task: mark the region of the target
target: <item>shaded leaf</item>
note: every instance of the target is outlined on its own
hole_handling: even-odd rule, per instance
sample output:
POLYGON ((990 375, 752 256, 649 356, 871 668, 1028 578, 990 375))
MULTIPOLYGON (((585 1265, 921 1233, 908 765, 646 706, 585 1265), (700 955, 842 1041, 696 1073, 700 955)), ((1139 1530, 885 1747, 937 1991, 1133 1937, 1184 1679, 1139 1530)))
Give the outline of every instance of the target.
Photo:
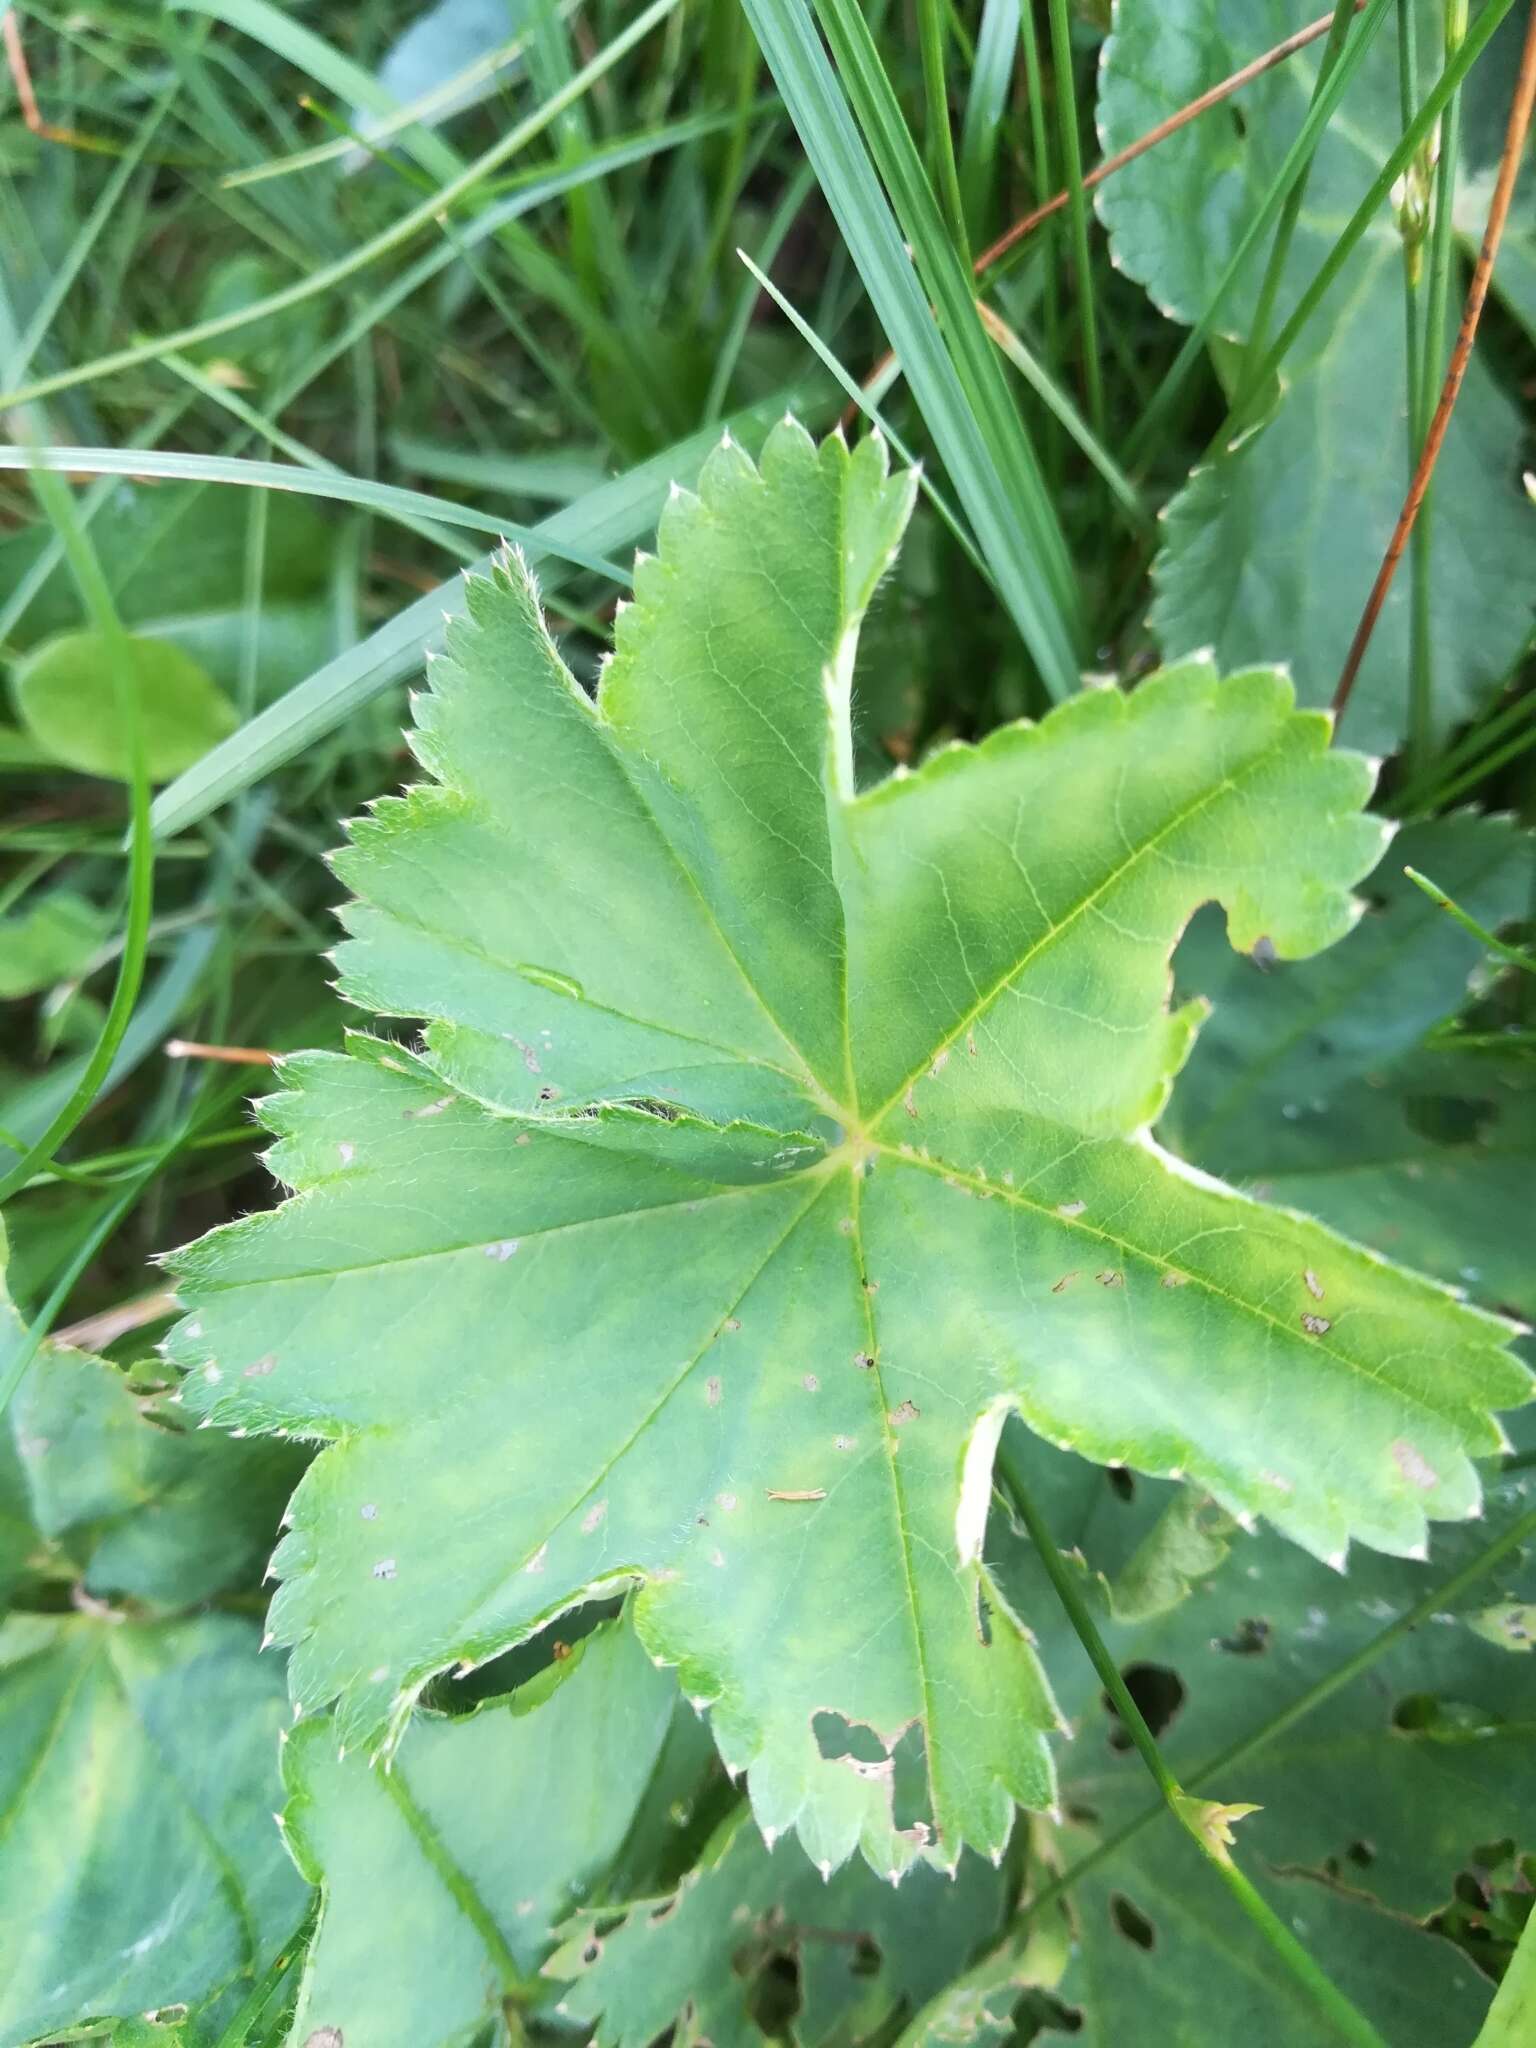
POLYGON ((466 1718, 419 1717, 387 1772, 356 1754, 338 1757, 335 1726, 326 1719, 303 1720, 285 1746, 286 1834, 300 1867, 323 1892, 322 1914, 308 1954, 293 2029, 296 2044, 329 2027, 345 2039, 411 2042, 414 2048, 449 2048, 499 2015, 502 1999, 551 1996, 537 1978, 557 1920, 600 1887, 631 1831, 637 1806, 659 1761, 677 1703, 676 1685, 652 1666, 625 1624, 604 1625, 510 1697, 488 1702, 466 1718))
MULTIPOLYGON (((243 604, 251 502, 239 491, 180 485, 114 485, 90 533, 123 623, 151 631, 159 620, 233 611, 243 604)), ((41 523, 0 538, 0 590, 16 601, 26 589, 32 592, 8 638, 24 649, 82 623, 78 593, 61 559, 45 570, 44 559, 58 552, 51 527, 41 523)), ((268 606, 317 598, 325 589, 332 549, 332 526, 313 500, 275 494, 267 506, 260 593, 268 606)))
MULTIPOLYGON (((1330 296, 1283 363, 1284 397, 1264 430, 1208 461, 1166 509, 1151 625, 1166 658, 1211 646, 1224 666, 1284 658, 1294 670, 1301 702, 1327 704, 1408 487, 1401 240, 1390 208, 1370 226, 1330 296)), ((1301 125, 1320 59, 1321 43, 1294 56, 1106 182, 1095 198, 1118 267, 1140 281, 1167 316, 1190 323, 1205 308, 1245 226, 1301 125)), ((1536 564, 1536 523, 1519 487, 1520 418, 1478 356, 1474 356, 1437 471, 1432 621, 1436 724, 1442 729, 1469 716, 1502 680, 1531 632, 1528 594, 1536 564)), ((1105 152, 1123 147, 1297 26, 1287 0, 1120 0, 1102 66, 1097 118, 1105 152)), ((1386 22, 1317 152, 1269 334, 1271 341, 1402 132, 1394 22, 1386 22)), ((1410 581, 1404 573, 1387 600, 1350 701, 1349 733, 1364 746, 1390 753, 1406 727, 1410 581)), ((1268 246, 1266 237, 1223 305, 1222 331, 1246 338, 1268 246)), ((1421 4, 1420 51, 1440 49, 1440 10, 1421 4)))
POLYGON ((874 2036, 899 2008, 915 2009, 934 1996, 996 1930, 1003 1903, 1003 1879, 976 1857, 964 1858, 952 1880, 920 1866, 893 1889, 857 1863, 827 1879, 790 1843, 770 1852, 742 1809, 724 1825, 703 1859, 672 1897, 632 1907, 617 1927, 603 1910, 582 1914, 547 1967, 548 1975, 569 1981, 555 2010, 594 2029, 599 2048, 643 2048, 675 2022, 719 2048, 749 2048, 772 2032, 773 1975, 792 1976, 786 2031, 801 2048, 874 2036))
MULTIPOLYGON (((1407 880, 1402 868, 1424 864, 1482 924, 1493 928, 1526 912, 1532 843, 1506 820, 1465 814, 1410 828, 1396 838, 1365 890, 1371 908, 1348 940, 1318 961, 1261 965, 1235 957, 1208 916, 1198 920, 1176 957, 1177 984, 1216 1003, 1163 1124, 1163 1133, 1184 1156, 1279 1201, 1306 1209, 1393 1257, 1408 1259, 1494 1304, 1536 1313, 1525 1208, 1536 1152, 1536 1071, 1491 1052, 1421 1051, 1428 1034, 1464 1009, 1485 950, 1407 880)), ((1328 1272, 1318 1266, 1312 1278, 1319 1312, 1327 1315, 1328 1272)))
POLYGON ((365 1007, 430 1019, 421 1056, 379 1044, 284 1063, 272 1166, 300 1200, 214 1234, 175 1260, 189 1316, 170 1340, 190 1404, 221 1421, 332 1439, 296 1497, 272 1616, 306 1707, 336 1702, 343 1740, 387 1743, 432 1672, 495 1654, 585 1599, 639 1579, 638 1632, 702 1703, 765 1828, 796 1827, 812 1860, 837 1865, 859 1844, 878 1868, 1003 1846, 1016 1802, 1050 1804, 1052 1703, 1024 1628, 981 1562, 992 1453, 1006 1412, 1097 1459, 1186 1474, 1217 1501, 1332 1557, 1353 1537, 1412 1555, 1435 1519, 1476 1510, 1474 1455, 1503 1441, 1487 1412, 1529 1392, 1499 1324, 1290 1215, 1251 1204, 1179 1166, 1147 1138, 1199 1018, 1167 1007, 1167 955, 1197 905, 1222 901, 1234 944, 1301 956, 1344 934, 1382 833, 1358 812, 1370 778, 1270 671, 1226 679, 1196 662, 938 755, 918 774, 853 795, 849 711, 854 632, 911 501, 872 442, 853 454, 784 426, 757 470, 729 445, 670 507, 594 706, 566 674, 515 566, 476 584, 421 710, 417 743, 436 780, 364 820, 340 866, 356 892, 343 985, 365 1007), (817 1737, 824 1711, 874 1735, 887 1765, 817 1737), (895 1797, 902 1735, 917 1726, 928 1796, 895 1797), (1335 1278, 1326 1317, 1303 1284, 1320 1260, 1335 1278))
MULTIPOLYGON (((1536 1841, 1536 1742, 1521 1662, 1487 1640, 1481 1624, 1491 1588, 1516 1596, 1533 1585, 1530 1554, 1513 1553, 1486 1579, 1417 1630, 1400 1636, 1326 1703, 1194 1787, 1200 1798, 1258 1804, 1237 1835, 1239 1861, 1319 1962, 1391 2040, 1467 2040, 1492 1990, 1465 1952, 1420 1926, 1446 1906, 1476 1844, 1506 1836, 1536 1841)), ((1536 1473, 1523 1469, 1490 1475, 1486 1525, 1438 1531, 1429 1570, 1358 1552, 1343 1580, 1270 1535, 1236 1539, 1232 1558, 1177 1608, 1140 1625, 1103 1624, 1109 1649, 1127 1676, 1158 1670, 1177 1678, 1181 1704, 1158 1743, 1185 1785, 1206 1761, 1260 1731, 1356 1654, 1536 1502, 1536 1473)), ((1112 2042, 1139 2028, 1159 2039, 1226 2039, 1240 2027, 1276 2044, 1315 2038, 1319 2019, 1165 1814, 1071 1886, 1067 1904, 1079 1949, 1059 1995, 1082 2008, 1085 2039, 1112 2042)), ((1157 1801, 1138 1758, 1123 1745, 1093 1675, 1060 1619, 1043 1631, 1063 1706, 1078 1738, 1067 1754, 1062 1800, 1070 1819, 1054 1857, 1067 1866, 1157 1801)), ((995 1527, 995 1566, 1014 1600, 1029 1601, 1039 1567, 995 1527)), ((1085 1539, 1092 1563, 1109 1563, 1093 1533, 1085 1539)), ((1092 1473, 1080 1473, 1080 1497, 1098 1498, 1092 1473)), ((1057 1490, 1065 1504, 1072 1475, 1059 1473, 1057 1490)), ((1077 1533, 1063 1510, 1058 1532, 1077 1533)))
MULTIPOLYGON (((47 1343, 32 1362, 0 1425, 0 1606, 29 1569, 79 1574, 86 1591, 95 1596, 123 1595, 162 1606, 190 1606, 233 1584, 255 1578, 271 1549, 283 1501, 303 1468, 296 1449, 276 1442, 240 1442, 212 1432, 192 1432, 176 1408, 131 1390, 122 1372, 99 1358, 47 1343)), ((0 1233, 0 1373, 26 1340, 25 1327, 4 1289, 4 1237, 0 1233)))
POLYGON ((97 906, 74 892, 63 888, 48 891, 23 911, 0 921, 0 1000, 16 1000, 80 975, 111 929, 109 920, 97 906))
POLYGON ((152 1624, 73 1616, 14 1616, 0 1628, 0 1811, 4 1814, 0 1880, 0 2041, 10 2048, 99 2016, 131 2015, 183 2003, 199 2009, 264 1969, 303 1912, 303 1891, 273 1826, 278 1730, 286 1717, 280 1664, 258 1658, 255 1625, 226 1614, 152 1624))

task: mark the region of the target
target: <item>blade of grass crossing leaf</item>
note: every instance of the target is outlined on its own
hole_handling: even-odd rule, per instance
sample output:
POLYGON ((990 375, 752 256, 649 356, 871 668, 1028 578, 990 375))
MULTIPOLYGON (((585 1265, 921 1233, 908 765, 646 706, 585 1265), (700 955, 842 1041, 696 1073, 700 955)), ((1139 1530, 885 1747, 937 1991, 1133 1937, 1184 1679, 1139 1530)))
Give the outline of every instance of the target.
POLYGON ((964 209, 949 112, 944 53, 945 17, 947 11, 940 0, 918 0, 919 30, 925 98, 926 137, 943 208, 953 245, 967 266, 970 261, 964 209))
POLYGON ((415 527, 432 514, 444 522, 513 541, 546 555, 554 555, 627 586, 629 574, 615 562, 545 529, 525 527, 433 496, 377 483, 330 469, 163 451, 139 451, 102 448, 51 448, 37 452, 0 446, 0 469, 113 475, 216 482, 355 504, 415 527))
MULTIPOLYGON (((1398 192, 1398 224, 1403 256, 1406 389, 1408 394, 1406 421, 1407 473, 1411 478, 1422 447, 1420 412, 1423 386, 1424 340, 1422 297, 1423 245, 1429 222, 1431 168, 1426 147, 1416 155, 1398 192)), ((1408 750, 1410 769, 1416 772, 1428 762, 1432 745, 1432 690, 1430 670, 1430 563, 1427 551, 1428 528, 1417 521, 1411 543, 1408 750)), ((1416 12, 1411 0, 1398 0, 1398 57, 1400 110, 1405 129, 1411 124, 1419 98, 1416 12)))
POLYGON ((186 350, 324 294, 436 222, 439 214, 469 193, 558 119, 559 115, 670 14, 680 0, 651 0, 651 4, 587 63, 564 90, 541 105, 453 179, 387 227, 331 263, 317 267, 291 285, 224 314, 120 350, 0 395, 0 407, 9 407, 84 384, 158 358, 167 349, 186 350))
MULTIPOLYGON (((1285 271, 1309 181, 1310 155, 1303 165, 1282 206, 1260 286, 1247 343, 1254 356, 1261 354, 1268 335, 1275 299, 1285 271)), ((1357 0, 1337 0, 1312 91, 1311 104, 1315 104, 1337 64, 1356 9, 1357 0)))
MULTIPOLYGON (((1438 461, 1471 357, 1520 170, 1536 98, 1536 11, 1527 15, 1526 28, 1498 166, 1481 241, 1455 343, 1438 399, 1410 478, 1406 496, 1341 671, 1332 706, 1336 722, 1344 715, 1359 671, 1438 461)), ((1470 37, 1461 54, 1471 47, 1470 37)))
POLYGON ((998 347, 1108 485, 1111 496, 1138 535, 1149 536, 1153 531, 1152 519, 1139 494, 1068 397, 1011 326, 983 302, 979 302, 984 325, 998 347))
POLYGON ((1084 188, 1068 0, 1049 0, 1049 26, 1065 184, 1071 196, 1069 201, 1083 378, 1090 420, 1096 437, 1102 442, 1105 435, 1105 404, 1102 369, 1099 357, 1095 298, 1088 237, 1088 210, 1084 188))
MULTIPOLYGON (((1077 606, 1066 587, 1071 571, 1037 471, 1033 475, 1034 519, 998 471, 1007 431, 993 437, 973 404, 927 304, 838 82, 802 0, 743 0, 749 18, 855 263, 1010 611, 1051 694, 1063 697, 1076 687, 1077 606), (1042 547, 1038 531, 1042 515, 1054 533, 1054 543, 1042 547)), ((972 332, 989 352, 966 287, 966 317, 972 332)), ((954 265, 953 252, 940 234, 939 240, 954 265)), ((1013 436, 1023 435, 1014 413, 1013 436)))
POLYGON ((969 83, 961 131, 959 180, 965 219, 971 236, 983 237, 987 228, 988 205, 993 190, 998 155, 1020 34, 1020 0, 986 0, 978 34, 975 61, 969 83))
MULTIPOLYGON (((1451 1609, 1460 1596, 1499 1563, 1536 1537, 1536 1509, 1514 1523, 1450 1578, 1438 1585, 1328 1674, 1253 1730, 1188 1773, 1187 1786, 1195 1789, 1257 1755, 1344 1688, 1369 1670, 1392 1645, 1428 1621, 1434 1613, 1451 1609)), ((1148 1805, 1101 1841, 1095 1848, 1033 1894, 1020 1909, 1020 1919, 1032 1919, 1066 1895, 1080 1879, 1109 1860, 1167 1810, 1161 1799, 1148 1805)), ((1506 1460, 1504 1470, 1512 1470, 1519 1460, 1506 1460)))
MULTIPOLYGON (((1298 134, 1238 241, 1201 315, 1189 331, 1175 359, 1127 442, 1126 463, 1133 470, 1140 468, 1155 447, 1174 404, 1207 345, 1230 289, 1269 229, 1310 161, 1348 86, 1396 0, 1369 0, 1328 77, 1320 80, 1298 134)), ((1248 388, 1262 394, 1283 351, 1278 343, 1261 370, 1251 372, 1248 388)))
POLYGON ((128 1029, 143 979, 153 907, 154 849, 150 825, 149 785, 135 682, 128 655, 128 641, 92 545, 78 519, 71 491, 63 481, 40 467, 31 472, 32 487, 55 528, 76 581, 85 610, 104 641, 111 666, 118 720, 128 742, 130 821, 128 900, 122 953, 110 1003, 96 1041, 72 1090, 39 1136, 0 1179, 0 1204, 9 1198, 40 1167, 46 1164, 91 1107, 128 1029))
MULTIPOLYGON (((1032 0, 1020 9, 1020 33, 1024 64, 1036 207, 1045 205, 1056 189, 1045 104, 1043 68, 1032 0)), ((1044 226, 1042 304, 1047 365, 1059 379, 1063 363, 1062 321, 1059 270, 1055 260, 1056 228, 1049 221, 1044 226)), ((1052 483, 1059 486, 1063 444, 1059 434, 1051 433, 1047 450, 1052 483)))
MULTIPOLYGON (((311 745, 371 698, 420 669, 423 650, 441 645, 445 607, 463 608, 462 587, 446 583, 416 601, 359 645, 347 649, 226 740, 160 793, 151 812, 156 837, 165 838, 180 832, 311 745)), ((720 437, 712 426, 605 484, 529 531, 528 560, 534 565, 554 560, 543 576, 547 589, 558 586, 560 563, 571 545, 595 544, 592 552, 632 547, 652 526, 673 480, 690 480, 720 437)), ((738 438, 778 417, 788 403, 815 402, 809 393, 792 389, 761 405, 747 409, 730 423, 738 438)))
MULTIPOLYGON (((1440 124, 1430 235, 1429 273, 1416 386, 1410 386, 1411 436, 1410 470, 1423 450, 1446 362, 1451 275, 1455 257, 1454 207, 1461 124, 1461 96, 1459 90, 1451 95, 1440 124)), ((1413 536, 1413 636, 1410 694, 1409 760, 1415 773, 1422 774, 1432 761, 1434 684, 1432 639, 1429 629, 1434 547, 1433 482, 1426 489, 1413 536)), ((1444 0, 1443 53, 1446 62, 1453 60, 1467 32, 1468 0, 1444 0)))
MULTIPOLYGON (((1263 393, 1295 340, 1316 311, 1418 148, 1427 138, 1513 4, 1513 0, 1488 0, 1455 55, 1451 57, 1397 146, 1393 149, 1350 219, 1300 297, 1252 381, 1255 393, 1263 393)), ((1242 431, 1254 407, 1235 407, 1222 431, 1229 435, 1242 431)), ((1344 73, 1356 46, 1352 39, 1335 74, 1335 81, 1344 73)), ((1373 11, 1381 0, 1372 0, 1373 11)))
MULTIPOLYGON (((742 289, 733 317, 719 348, 704 409, 705 422, 720 418, 734 372, 747 336, 759 290, 750 285, 742 289)), ((762 274, 770 270, 794 222, 816 184, 813 170, 804 164, 789 179, 765 231, 758 253, 759 261, 747 265, 762 289, 772 290, 762 274)))
POLYGON ((922 470, 900 438, 882 418, 871 397, 833 353, 817 333, 764 273, 744 252, 737 251, 741 261, 839 383, 842 389, 893 447, 904 463, 918 469, 920 488, 979 573, 990 582, 990 571, 952 506, 922 470))
POLYGON ((817 0, 817 11, 848 93, 849 101, 930 298, 937 309, 940 327, 970 408, 984 431, 1003 485, 1043 554, 1066 626, 1077 635, 1078 601, 1070 557, 1033 449, 981 325, 970 271, 947 237, 937 203, 867 22, 851 0, 817 0))

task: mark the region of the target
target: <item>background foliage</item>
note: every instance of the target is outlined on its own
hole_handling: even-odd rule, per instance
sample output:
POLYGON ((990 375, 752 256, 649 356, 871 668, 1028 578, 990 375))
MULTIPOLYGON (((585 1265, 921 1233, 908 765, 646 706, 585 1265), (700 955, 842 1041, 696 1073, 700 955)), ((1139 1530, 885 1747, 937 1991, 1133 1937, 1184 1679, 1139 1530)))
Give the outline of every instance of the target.
MULTIPOLYGON (((1304 706, 1327 704, 1399 505, 1488 205, 1527 9, 1485 0, 1466 30, 1485 46, 1438 132, 1345 233, 1457 40, 1458 8, 1375 0, 1358 14, 1293 219, 1274 186, 1320 89, 1321 38, 1067 206, 984 269, 977 319, 969 265, 1009 223, 1303 23, 1290 0, 878 6, 796 0, 303 5, 29 3, 5 9, 0 111, 0 999, 0 1169, 9 1243, 0 1361, 0 2041, 475 2045, 527 2035, 821 2044, 1080 2038, 1313 2042, 1331 2023, 1164 1809, 1009 1500, 993 1502, 985 1568, 1032 1631, 1066 1725, 1055 1804, 948 1878, 920 1865, 894 1890, 856 1856, 826 1881, 793 1834, 766 1845, 675 1677, 646 1658, 615 1591, 482 1667, 433 1677, 386 1773, 315 1712, 291 1728, 282 1648, 263 1644, 267 1564, 310 1445, 192 1425, 159 1252, 273 1203, 250 1065, 169 1057, 168 1041, 337 1053, 355 1013, 329 991, 343 897, 377 901, 388 805, 330 868, 342 822, 413 779, 407 695, 498 534, 524 545, 566 663, 590 688, 674 483, 694 485, 723 428, 754 458, 786 408, 824 433, 857 387, 925 477, 904 547, 864 622, 855 686, 852 768, 860 787, 1074 694, 1085 669, 1127 681, 1207 647, 1222 670, 1285 662, 1304 706)), ((1531 921, 1533 516, 1523 478, 1536 330, 1536 182, 1527 166, 1424 528, 1374 635, 1341 736, 1385 761, 1373 809, 1395 825, 1352 933, 1305 961, 1231 950, 1218 911, 1199 913, 1174 956, 1175 998, 1213 1004, 1156 1134, 1174 1155, 1520 1318, 1536 1313, 1528 1213, 1536 1122, 1531 921), (1482 929, 1468 931, 1403 876, 1427 873, 1482 929)), ((1386 2040, 1521 2040, 1536 1852, 1531 1409, 1481 1464, 1484 1516, 1435 1528, 1426 1561, 1353 1550, 1345 1576, 1184 1483, 1090 1463, 1009 1423, 999 1469, 1038 1510, 1134 1701, 1190 1794, 1248 1805, 1233 1850, 1267 1902, 1386 2040)), ((386 959, 355 911, 339 974, 353 1006, 452 1019, 441 964, 386 959)), ((892 1811, 920 1811, 922 1759, 897 1748, 892 1811)), ((880 1765, 848 1725, 818 1729, 820 1756, 880 1765)), ((445 1541, 467 1490, 453 1458, 439 1468, 445 1541)), ((1304 821, 1272 858, 1324 861, 1304 821)), ((433 1057, 474 1070, 438 1024, 433 1057)), ((574 823, 551 802, 542 844, 574 823)))

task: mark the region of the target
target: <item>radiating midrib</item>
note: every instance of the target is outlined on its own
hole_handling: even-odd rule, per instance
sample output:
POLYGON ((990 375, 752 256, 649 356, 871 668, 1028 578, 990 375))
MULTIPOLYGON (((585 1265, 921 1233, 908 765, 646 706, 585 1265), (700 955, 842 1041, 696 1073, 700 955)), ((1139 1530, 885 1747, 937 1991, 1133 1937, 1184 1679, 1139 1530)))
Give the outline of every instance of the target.
MULTIPOLYGON (((1162 1254, 1114 1234, 1080 1216, 1065 1216, 1053 1205, 1028 1199, 1021 1191, 933 1157, 923 1158, 905 1154, 888 1145, 878 1148, 895 1165, 958 1184, 1036 1216, 1069 1233, 1080 1234, 1161 1272, 1178 1274, 1181 1280, 1293 1342, 1295 1329, 1272 1312, 1162 1254)), ((1391 1396, 1452 1427, 1463 1427, 1473 1409, 1469 1402, 1442 1409, 1415 1392, 1387 1378, 1363 1360, 1349 1355, 1328 1338, 1332 1332, 1309 1339, 1309 1344, 1337 1366, 1368 1379, 1391 1396)), ((1449 1299, 1447 1305, 1488 1322, 1491 1341, 1498 1320, 1449 1299)), ((1250 1199, 1233 1190, 1224 1190, 1236 1207, 1252 1203, 1250 1199)), ((1319 1234, 1332 1235, 1326 1226, 1318 1224, 1319 1234)))
POLYGON ((1185 805, 1123 859, 1026 948, 907 1074, 879 1109, 869 1115, 865 1127, 873 1132, 902 1101, 908 1089, 928 1072, 939 1055, 951 1047, 1042 954, 1121 883, 1138 863, 1220 798, 1236 792, 1256 770, 1270 763, 1292 740, 1289 714, 1271 743, 1185 805))

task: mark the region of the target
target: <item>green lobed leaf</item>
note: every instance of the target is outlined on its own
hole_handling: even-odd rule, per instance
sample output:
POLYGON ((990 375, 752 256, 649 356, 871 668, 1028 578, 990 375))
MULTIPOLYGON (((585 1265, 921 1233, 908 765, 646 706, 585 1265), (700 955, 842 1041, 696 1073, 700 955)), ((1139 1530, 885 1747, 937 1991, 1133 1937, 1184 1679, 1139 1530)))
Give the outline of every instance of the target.
POLYGON ((768 1831, 794 1826, 813 1861, 834 1867, 858 1844, 878 1869, 1003 1847, 1016 1803, 1050 1804, 1052 1701, 1025 1629, 981 1560, 992 1453, 1006 1412, 1095 1459, 1188 1476, 1223 1507, 1337 1559, 1351 1538, 1416 1557, 1430 1519, 1476 1512, 1475 1456, 1501 1446, 1490 1412, 1529 1394, 1503 1325, 1289 1213, 1266 1209, 1183 1167, 1146 1135, 1198 1028, 1199 1006, 1168 1010, 1168 956, 1197 906, 1220 901, 1234 946, 1302 956, 1345 934, 1383 830, 1358 813, 1370 776, 1274 673, 1182 664, 1126 695, 1103 689, 855 797, 848 720, 855 628, 911 502, 872 441, 853 454, 785 425, 754 466, 728 445, 671 505, 594 705, 565 673, 514 563, 477 585, 419 714, 418 746, 436 784, 379 808, 338 863, 356 894, 342 983, 365 1006, 430 1019, 421 1056, 378 1045, 284 1062, 271 1166, 298 1198, 176 1255, 186 1318, 170 1340, 188 1404, 222 1422, 328 1440, 294 1500, 272 1615, 304 1707, 336 1706, 344 1742, 389 1742, 433 1672, 494 1655, 595 1593, 640 1581, 635 1624, 651 1654, 677 1666, 768 1831), (895 1801, 896 1752, 915 1727, 928 1796, 895 1801), (884 1766, 824 1738, 826 1714, 878 1735, 884 1766))
MULTIPOLYGON (((1384 209, 1347 265, 1338 288, 1284 362, 1284 396, 1265 428, 1205 463, 1167 508, 1150 623, 1166 658, 1211 646, 1224 666, 1284 658, 1293 668, 1302 702, 1328 703, 1408 485, 1401 241, 1392 211, 1384 209)), ((1323 45, 1315 44, 1244 88, 1241 100, 1187 125, 1105 184, 1095 198, 1117 266, 1142 283, 1164 314, 1189 324, 1203 311, 1245 225, 1301 125, 1323 45)), ((1432 628, 1436 725, 1442 730, 1470 715, 1503 679, 1528 638, 1536 526, 1519 484, 1519 413, 1475 355, 1437 469, 1432 628)), ((1097 121, 1105 153, 1124 146, 1297 27, 1286 0, 1118 0, 1102 62, 1097 121)), ((1279 295, 1271 340, 1402 132, 1395 25, 1387 23, 1318 149, 1279 295)), ((1371 750, 1392 752, 1406 725, 1410 589, 1405 574, 1387 600, 1352 696, 1349 732, 1371 750)), ((1222 332, 1245 339, 1267 251, 1263 246, 1222 307, 1222 332)), ((1419 51, 1440 50, 1440 9, 1420 0, 1419 51)))
POLYGON ((678 1703, 675 1684, 645 1657, 627 1624, 604 1625, 513 1695, 489 1701, 467 1717, 422 1716, 414 1722, 389 1771, 371 1768, 363 1755, 338 1755, 335 1725, 323 1717, 303 1720, 284 1746, 285 1834, 301 1870, 322 1889, 322 1911, 304 1969, 291 2038, 301 2044, 330 2028, 345 2040, 409 2041, 416 2048, 453 2048, 499 2017, 503 1999, 549 1999, 555 1994, 536 1974, 552 1948, 554 1924, 599 1889, 626 1845, 642 1795, 659 1765, 678 1703), (388 1940, 382 1939, 380 1872, 388 1872, 388 1940))

